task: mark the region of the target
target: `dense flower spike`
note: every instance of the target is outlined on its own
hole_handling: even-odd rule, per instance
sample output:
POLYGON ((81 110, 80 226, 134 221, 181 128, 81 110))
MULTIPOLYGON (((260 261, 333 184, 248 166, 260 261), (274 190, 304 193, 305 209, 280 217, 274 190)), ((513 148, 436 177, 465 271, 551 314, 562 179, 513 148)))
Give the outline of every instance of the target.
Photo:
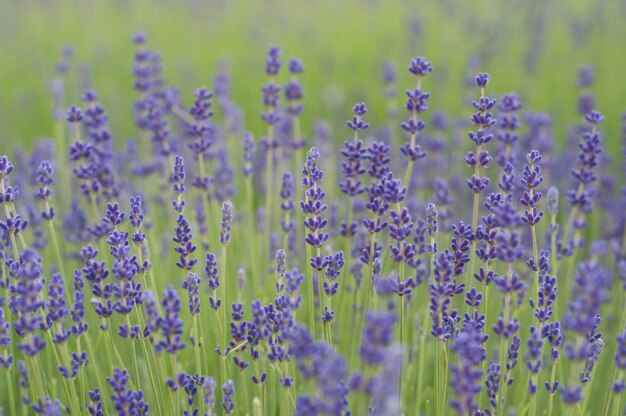
POLYGON ((225 246, 229 244, 231 240, 231 233, 233 217, 234 215, 232 203, 229 201, 225 201, 222 206, 222 214, 220 232, 220 243, 225 246))
POLYGON ((593 195, 594 193, 593 184, 597 179, 597 166, 599 162, 599 158, 603 151, 601 144, 602 139, 601 135, 597 130, 597 125, 604 121, 604 115, 594 110, 585 116, 585 120, 589 123, 590 129, 582 133, 582 137, 579 143, 579 153, 576 159, 578 168, 572 169, 571 173, 577 184, 577 188, 569 190, 566 195, 568 201, 572 207, 561 241, 562 250, 564 255, 571 255, 583 242, 579 240, 580 230, 586 227, 586 216, 590 214, 594 207, 593 195), (570 233, 575 230, 572 241, 570 233))
POLYGON ((451 348, 459 356, 460 365, 452 365, 451 369, 453 377, 451 381, 451 385, 457 397, 450 402, 453 407, 459 414, 474 414, 478 409, 477 405, 474 400, 476 395, 481 391, 480 381, 483 371, 477 368, 487 356, 483 345, 487 340, 487 336, 481 334, 478 328, 472 324, 469 324, 464 326, 451 348))
POLYGON ((181 308, 180 303, 180 299, 174 287, 170 284, 163 293, 161 304, 164 311, 164 315, 158 317, 156 324, 161 331, 162 339, 155 344, 155 351, 165 351, 172 354, 176 354, 186 347, 186 343, 181 341, 181 337, 183 333, 183 323, 179 315, 181 308))
MULTIPOLYGON (((367 129, 369 125, 362 117, 367 111, 364 103, 360 103, 353 107, 354 117, 346 123, 354 132, 354 137, 352 141, 345 141, 343 149, 341 153, 345 160, 341 165, 342 175, 343 179, 339 181, 339 186, 343 193, 350 197, 354 197, 364 192, 360 176, 364 174, 366 170, 362 163, 365 157, 366 150, 362 140, 358 138, 358 133, 367 129)), ((348 224, 349 228, 353 225, 348 224)))
MULTIPOLYGON (((111 396, 116 410, 119 415, 129 416, 134 415, 148 415, 149 407, 144 398, 143 390, 133 391, 128 389, 129 376, 127 369, 121 370, 115 367, 112 377, 107 377, 107 380, 113 392, 111 396)), ((94 397, 100 397, 94 395, 94 397)))
POLYGON ((519 138, 518 132, 521 127, 521 122, 516 114, 522 107, 519 98, 514 92, 510 94, 505 94, 501 99, 498 108, 500 112, 497 122, 498 131, 496 134, 496 138, 500 144, 496 159, 499 165, 503 167, 508 163, 513 163, 517 157, 517 145, 519 138))
POLYGON ((488 177, 480 176, 480 168, 487 168, 492 159, 488 151, 483 150, 483 146, 490 142, 493 138, 492 127, 496 124, 496 120, 491 111, 496 106, 496 100, 484 95, 484 90, 489 80, 489 75, 485 73, 479 73, 475 79, 476 84, 481 90, 481 97, 477 100, 471 102, 476 111, 469 120, 476 126, 477 130, 468 132, 468 136, 476 146, 476 152, 469 151, 464 159, 467 165, 474 168, 474 175, 466 180, 467 186, 476 194, 480 194, 490 182, 488 177))

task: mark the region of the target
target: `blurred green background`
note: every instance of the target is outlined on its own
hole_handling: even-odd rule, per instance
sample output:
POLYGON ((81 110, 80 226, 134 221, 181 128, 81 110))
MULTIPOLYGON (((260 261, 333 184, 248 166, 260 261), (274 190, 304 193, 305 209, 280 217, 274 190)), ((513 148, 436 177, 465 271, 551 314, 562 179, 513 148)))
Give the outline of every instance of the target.
MULTIPOLYGON (((263 64, 268 45, 281 45, 285 59, 296 55, 304 60, 305 113, 303 117, 305 130, 310 136, 313 121, 325 117, 337 124, 348 117, 354 100, 366 100, 372 123, 382 123, 386 114, 380 67, 386 59, 395 63, 399 72, 398 90, 413 87, 414 81, 405 69, 412 56, 423 55, 433 62, 434 71, 423 86, 432 93, 432 109, 444 108, 452 118, 469 116, 465 78, 478 70, 492 74, 491 95, 515 91, 520 94, 526 109, 547 111, 554 117, 556 141, 562 143, 569 123, 578 121, 576 110, 576 73, 581 65, 592 65, 597 73, 594 89, 599 109, 608 117, 605 129, 610 148, 618 149, 621 113, 626 109, 626 84, 622 77, 626 56, 626 24, 626 0, 552 0, 460 1, 356 0, 172 1, 14 1, 0 0, 0 142, 5 152, 20 142, 27 147, 36 138, 53 135, 51 83, 62 46, 69 43, 75 51, 68 88, 68 103, 79 102, 79 67, 88 68, 94 86, 111 115, 111 123, 117 140, 136 134, 130 109, 135 95, 132 85, 133 32, 142 31, 148 35, 150 47, 162 53, 167 81, 179 87, 184 101, 188 103, 196 86, 211 85, 220 60, 229 61, 235 102, 245 111, 246 128, 260 133, 261 85, 265 80, 263 64), (472 61, 481 63, 470 68, 472 61)), ((338 139, 343 139, 343 129, 337 129, 338 139)))

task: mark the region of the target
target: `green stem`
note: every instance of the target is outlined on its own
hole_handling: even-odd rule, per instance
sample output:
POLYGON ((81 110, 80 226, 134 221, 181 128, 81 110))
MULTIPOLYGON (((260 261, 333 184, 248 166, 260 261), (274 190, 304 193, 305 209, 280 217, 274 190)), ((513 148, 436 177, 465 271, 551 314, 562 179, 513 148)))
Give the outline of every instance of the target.
POLYGON ((13 388, 13 380, 11 374, 11 366, 7 371, 7 383, 9 399, 9 404, 11 412, 10 414, 13 415, 17 415, 16 408, 14 393, 13 388))
MULTIPOLYGON (((502 376, 499 384, 499 388, 496 414, 502 416, 505 409, 505 398, 506 394, 505 383, 509 374, 505 369, 506 343, 507 339, 501 336, 500 344, 499 359, 500 369, 502 376)), ((503 319, 506 324, 510 318, 510 295, 508 292, 504 298, 503 319)), ((508 280, 510 281, 514 269, 510 263, 508 266, 508 280)))
POLYGON ((402 409, 403 401, 404 374, 406 363, 405 351, 406 349, 404 343, 405 333, 405 316, 404 297, 400 296, 399 324, 401 356, 401 367, 399 377, 399 385, 398 389, 399 401, 399 409, 402 409))
MULTIPOLYGON (((556 372, 558 360, 552 360, 551 379, 550 383, 552 389, 553 387, 555 382, 556 376, 556 372)), ((554 393, 550 393, 548 403, 548 407, 547 416, 552 416, 553 404, 554 393)))
POLYGON ((227 310, 226 287, 227 275, 226 271, 227 257, 227 245, 222 245, 221 253, 222 267, 222 278, 220 283, 221 297, 222 298, 221 313, 223 328, 221 340, 222 356, 220 362, 221 375, 222 379, 222 384, 226 383, 226 361, 224 356, 226 349, 227 341, 226 308, 227 310))
POLYGON ((313 269, 310 264, 311 260, 311 247, 306 243, 307 262, 306 266, 308 270, 309 275, 307 281, 309 286, 308 290, 309 306, 309 329, 311 332, 313 339, 315 339, 315 320, 314 316, 315 312, 315 298, 314 294, 313 273, 313 269))
POLYGON ((425 359, 426 353, 425 355, 426 324, 429 317, 429 314, 424 314, 424 318, 422 324, 420 337, 419 350, 419 364, 417 384, 416 399, 416 408, 414 414, 419 414, 423 390, 425 359))
MULTIPOLYGON (((48 220, 48 224, 53 245, 58 264, 59 270, 62 276, 66 278, 64 267, 64 262, 61 253, 60 246, 58 240, 53 222, 53 220, 48 220)), ((47 201, 45 205, 48 205, 47 201)))
MULTIPOLYGON (((253 238, 256 234, 254 226, 255 222, 255 216, 253 200, 254 196, 252 182, 252 177, 251 175, 245 178, 247 203, 248 209, 248 214, 247 218, 248 224, 248 231, 251 238, 248 241, 250 252, 250 259, 257 259, 256 246, 256 238, 253 238)), ((255 298, 257 295, 257 288, 258 272, 257 267, 250 267, 251 279, 251 288, 255 298)))

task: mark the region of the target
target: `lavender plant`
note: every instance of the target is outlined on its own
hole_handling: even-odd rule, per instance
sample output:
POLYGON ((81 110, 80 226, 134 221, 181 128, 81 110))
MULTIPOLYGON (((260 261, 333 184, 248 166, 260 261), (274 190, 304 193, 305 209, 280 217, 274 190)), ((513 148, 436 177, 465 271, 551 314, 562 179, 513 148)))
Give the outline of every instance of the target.
MULTIPOLYGON (((0 156, 0 371, 7 387, 0 392, 0 406, 5 414, 236 415, 392 415, 623 414, 626 361, 626 237, 624 214, 610 208, 624 203, 605 157, 599 123, 605 118, 591 107, 593 99, 580 99, 586 124, 579 127, 579 147, 556 152, 544 134, 551 121, 534 113, 524 114, 517 94, 508 92, 497 101, 484 93, 490 76, 480 72, 471 82, 481 90, 473 104, 470 150, 464 156, 445 112, 437 111, 430 128, 422 119, 432 95, 422 90, 422 79, 433 71, 431 63, 421 56, 410 61, 409 72, 417 77, 417 87, 406 92, 407 121, 395 123, 397 78, 391 62, 384 65, 382 90, 387 101, 385 121, 378 126, 376 97, 366 104, 358 102, 348 123, 353 135, 339 147, 325 122, 316 126, 315 145, 304 151, 312 124, 304 91, 303 63, 298 59, 288 61, 289 81, 281 83, 281 49, 271 47, 264 63, 269 82, 262 88, 265 130, 244 122, 247 105, 239 107, 231 90, 239 80, 220 65, 213 92, 202 86, 194 92, 190 106, 165 79, 161 56, 147 46, 147 37, 136 35, 133 72, 136 101, 128 106, 138 141, 124 140, 124 108, 106 108, 92 89, 82 92, 82 108, 71 105, 52 149, 39 144, 29 153, 0 156), (574 162, 571 182, 565 181, 561 159, 574 162), (474 170, 468 179, 457 166, 464 163, 474 170), (494 139, 495 165, 486 147, 494 139), (259 158, 253 134, 261 138, 259 158), (398 144, 400 126, 407 136, 398 144)), ((71 90, 72 74, 60 67, 54 93, 56 123, 62 122, 60 107, 71 90)), ((591 89, 590 73, 581 73, 581 85, 591 89)))

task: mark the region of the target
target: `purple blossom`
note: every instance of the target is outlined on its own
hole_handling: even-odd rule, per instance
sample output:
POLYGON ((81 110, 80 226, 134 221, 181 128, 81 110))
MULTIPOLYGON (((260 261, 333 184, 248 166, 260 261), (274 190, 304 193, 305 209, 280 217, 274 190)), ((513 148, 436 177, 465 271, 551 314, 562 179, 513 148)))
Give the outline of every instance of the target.
POLYGON ((457 397, 450 402, 453 407, 460 414, 471 414, 475 413, 477 409, 477 405, 474 400, 482 388, 480 382, 483 372, 479 367, 486 357, 486 351, 482 345, 486 342, 487 336, 482 334, 475 325, 470 324, 465 325, 451 346, 451 350, 457 354, 459 358, 460 363, 451 365, 452 376, 450 380, 452 388, 457 397))
POLYGON ((122 416, 141 415, 148 415, 149 406, 145 401, 143 391, 140 390, 134 391, 128 389, 129 376, 127 369, 121 370, 115 367, 112 377, 107 377, 107 381, 113 391, 111 398, 118 415, 122 416))
POLYGON ((183 333, 183 323, 179 315, 181 309, 180 305, 181 301, 175 289, 172 285, 168 285, 163 292, 161 303, 164 312, 164 316, 159 316, 156 323, 161 332, 162 338, 155 343, 154 347, 157 352, 165 351, 172 354, 176 354, 186 347, 186 343, 181 341, 181 337, 183 333))
POLYGON ((222 211, 220 231, 220 243, 225 246, 229 245, 231 238, 231 233, 233 217, 234 216, 232 203, 229 201, 225 201, 222 206, 222 211))

